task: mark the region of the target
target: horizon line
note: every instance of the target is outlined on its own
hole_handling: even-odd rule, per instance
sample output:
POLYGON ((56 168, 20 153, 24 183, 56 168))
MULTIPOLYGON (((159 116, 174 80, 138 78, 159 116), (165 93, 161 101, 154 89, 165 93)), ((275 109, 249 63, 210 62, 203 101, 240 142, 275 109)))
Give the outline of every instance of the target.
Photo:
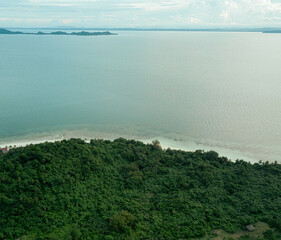
POLYGON ((152 28, 138 27, 85 27, 65 26, 58 26, 54 27, 4 27, 2 28, 11 29, 48 29, 53 30, 57 29, 70 30, 108 30, 129 31, 215 31, 236 32, 262 32, 266 30, 281 30, 281 26, 279 27, 226 27, 216 27, 210 28, 206 27, 198 28, 168 28, 156 27, 152 28))

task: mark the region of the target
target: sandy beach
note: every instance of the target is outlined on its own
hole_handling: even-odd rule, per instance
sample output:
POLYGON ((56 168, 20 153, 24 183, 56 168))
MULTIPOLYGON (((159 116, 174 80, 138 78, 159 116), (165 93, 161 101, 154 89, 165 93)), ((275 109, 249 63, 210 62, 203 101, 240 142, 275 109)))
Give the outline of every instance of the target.
POLYGON ((81 130, 77 131, 68 131, 68 132, 53 134, 54 135, 43 134, 32 136, 30 136, 25 139, 24 138, 20 139, 20 138, 8 141, 1 141, 0 146, 3 147, 7 146, 10 147, 23 147, 32 144, 37 144, 47 142, 52 142, 61 141, 65 139, 78 138, 85 140, 86 142, 90 142, 91 139, 102 139, 113 140, 117 138, 122 137, 128 139, 133 139, 144 142, 146 144, 150 143, 154 140, 159 140, 161 145, 163 149, 169 148, 178 150, 191 151, 201 150, 208 151, 212 150, 218 152, 220 156, 223 156, 234 161, 238 159, 242 159, 248 162, 255 163, 259 162, 260 159, 257 159, 247 154, 234 149, 225 148, 220 146, 203 144, 193 139, 180 139, 157 136, 149 138, 144 138, 143 136, 139 136, 127 134, 120 134, 112 132, 106 132, 98 131, 94 133, 87 132, 86 130, 82 131, 81 130))

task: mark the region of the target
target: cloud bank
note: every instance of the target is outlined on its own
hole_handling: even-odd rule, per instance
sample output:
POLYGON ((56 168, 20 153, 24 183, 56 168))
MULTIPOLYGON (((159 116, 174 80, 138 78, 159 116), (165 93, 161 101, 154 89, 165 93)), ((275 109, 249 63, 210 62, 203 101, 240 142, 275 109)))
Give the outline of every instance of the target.
POLYGON ((63 26, 86 27, 136 27, 149 28, 153 27, 158 28, 187 28, 210 27, 220 27, 224 26, 233 27, 281 27, 281 0, 195 0, 155 0, 151 1, 129 0, 19 0, 1 0, 0 7, 0 26, 11 27, 54 27, 63 26))

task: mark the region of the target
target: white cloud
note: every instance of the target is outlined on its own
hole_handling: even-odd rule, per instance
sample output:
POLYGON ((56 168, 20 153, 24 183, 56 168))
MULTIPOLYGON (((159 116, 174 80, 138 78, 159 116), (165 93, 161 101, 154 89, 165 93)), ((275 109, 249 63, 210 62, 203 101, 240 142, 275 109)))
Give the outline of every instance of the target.
POLYGON ((72 19, 62 19, 62 23, 65 24, 70 24, 74 22, 74 20, 72 19))
POLYGON ((229 16, 228 12, 225 10, 223 10, 220 15, 220 17, 221 17, 225 19, 227 19, 229 16))
POLYGON ((194 24, 199 24, 203 22, 199 19, 195 17, 190 17, 176 16, 172 16, 172 19, 176 22, 184 24, 189 24, 187 25, 194 24))
POLYGON ((281 17, 266 17, 265 20, 271 22, 275 22, 276 21, 280 23, 281 21, 281 17))
POLYGON ((79 6, 83 6, 90 5, 94 3, 99 0, 24 0, 26 1, 22 1, 20 4, 24 5, 39 6, 45 6, 62 7, 79 6))
POLYGON ((153 24, 162 27, 178 27, 183 28, 191 25, 200 26, 225 26, 235 24, 241 26, 281 26, 281 0, 179 0, 19 0, 1 0, 0 10, 2 22, 6 22, 4 24, 19 27, 19 18, 22 25, 41 27, 39 26, 49 27, 52 23, 54 27, 62 24, 77 24, 74 26, 101 27, 126 27, 133 26, 145 27, 153 24), (42 19, 46 20, 34 20, 34 24, 26 19, 42 19), (49 23, 46 19, 52 19, 49 23))
POLYGON ((184 8, 188 6, 190 2, 191 1, 175 0, 173 1, 169 1, 151 2, 142 2, 128 3, 118 4, 119 7, 124 8, 137 9, 141 9, 145 11, 158 11, 167 10, 169 11, 184 8))
POLYGON ((18 22, 22 20, 18 18, 17 18, 0 18, 0 21, 11 21, 18 22))
POLYGON ((28 18, 30 19, 25 19, 26 22, 33 23, 48 23, 52 22, 52 19, 48 19, 36 18, 28 18))

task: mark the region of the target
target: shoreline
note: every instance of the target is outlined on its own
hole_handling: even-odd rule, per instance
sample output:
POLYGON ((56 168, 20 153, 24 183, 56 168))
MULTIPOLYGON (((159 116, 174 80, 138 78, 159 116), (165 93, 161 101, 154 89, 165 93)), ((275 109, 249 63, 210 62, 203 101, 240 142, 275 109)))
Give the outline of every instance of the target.
POLYGON ((222 157, 226 157, 232 161, 236 161, 237 159, 241 159, 247 162, 254 164, 259 162, 260 160, 247 155, 237 150, 229 149, 217 146, 204 145, 195 141, 184 142, 183 140, 179 140, 171 139, 164 137, 153 137, 145 138, 135 137, 127 135, 126 136, 113 134, 100 133, 95 136, 78 135, 78 136, 71 135, 65 134, 57 134, 52 136, 36 137, 28 139, 22 139, 8 141, 0 144, 1 148, 7 146, 12 148, 16 147, 24 147, 31 144, 38 144, 46 142, 53 142, 65 140, 68 140, 72 138, 79 138, 89 143, 91 139, 103 139, 112 141, 117 138, 122 137, 128 139, 133 139, 137 141, 140 141, 146 144, 152 143, 153 140, 159 140, 161 146, 164 150, 170 148, 174 150, 192 151, 193 152, 197 150, 209 151, 211 150, 215 151, 222 157))

